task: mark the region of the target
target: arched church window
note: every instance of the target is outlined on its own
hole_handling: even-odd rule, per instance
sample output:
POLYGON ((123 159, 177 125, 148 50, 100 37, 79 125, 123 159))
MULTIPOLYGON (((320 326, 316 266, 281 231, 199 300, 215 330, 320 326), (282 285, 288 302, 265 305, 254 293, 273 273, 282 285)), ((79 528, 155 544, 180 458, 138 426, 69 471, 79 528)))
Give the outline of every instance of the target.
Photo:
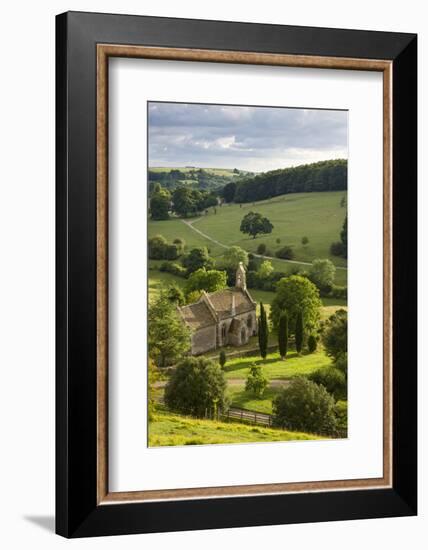
POLYGON ((246 333, 245 328, 242 328, 241 331, 241 342, 245 342, 246 338, 246 333))
POLYGON ((250 330, 252 327, 253 320, 251 315, 249 315, 247 319, 247 326, 250 330))
POLYGON ((226 326, 224 325, 223 324, 221 330, 222 342, 224 342, 226 338, 226 326))

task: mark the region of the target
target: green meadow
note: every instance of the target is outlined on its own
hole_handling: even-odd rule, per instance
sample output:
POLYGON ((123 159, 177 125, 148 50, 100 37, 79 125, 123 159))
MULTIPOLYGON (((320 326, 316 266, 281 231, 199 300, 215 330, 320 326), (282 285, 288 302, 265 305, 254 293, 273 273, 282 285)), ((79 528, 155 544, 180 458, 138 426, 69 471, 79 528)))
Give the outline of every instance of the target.
POLYGON ((339 192, 305 193, 284 195, 267 201, 245 204, 225 204, 215 209, 210 208, 207 215, 196 218, 183 220, 178 218, 162 221, 148 220, 148 238, 160 234, 170 241, 178 237, 185 239, 187 250, 195 247, 206 246, 213 258, 220 261, 226 247, 236 245, 241 247, 249 252, 256 253, 259 244, 264 243, 273 257, 277 250, 286 245, 292 246, 295 256, 294 262, 274 258, 270 260, 276 271, 288 271, 296 267, 306 269, 310 268, 304 263, 310 263, 317 258, 329 258, 337 267, 335 283, 339 285, 347 285, 346 259, 330 255, 330 243, 338 241, 346 210, 339 205, 345 192, 339 192), (245 214, 252 209, 269 218, 275 227, 270 235, 261 235, 254 239, 240 232, 240 223, 245 214), (305 235, 309 240, 308 245, 302 245, 301 240, 305 235))
POLYGON ((323 439, 318 436, 300 432, 292 432, 284 430, 236 423, 192 418, 158 410, 149 424, 149 447, 218 444, 267 442, 309 440, 323 439))

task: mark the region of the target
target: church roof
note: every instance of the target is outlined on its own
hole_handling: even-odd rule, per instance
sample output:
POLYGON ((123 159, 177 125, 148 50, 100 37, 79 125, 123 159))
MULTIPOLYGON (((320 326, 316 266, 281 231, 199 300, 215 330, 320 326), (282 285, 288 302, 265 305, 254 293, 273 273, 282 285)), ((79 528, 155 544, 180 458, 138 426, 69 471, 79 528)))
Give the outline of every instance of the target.
POLYGON ((236 288, 231 288, 209 293, 204 293, 202 297, 195 303, 180 307, 178 309, 184 321, 192 331, 215 325, 218 321, 248 312, 254 311, 256 306, 247 291, 236 288))
POLYGON ((237 315, 248 312, 253 311, 255 307, 247 292, 235 288, 231 289, 226 289, 207 294, 207 298, 212 305, 220 320, 232 316, 232 301, 234 296, 235 315, 237 315))
POLYGON ((216 321, 214 317, 207 304, 202 300, 198 301, 198 302, 181 307, 179 309, 183 319, 190 329, 196 330, 210 326, 215 325, 216 321))

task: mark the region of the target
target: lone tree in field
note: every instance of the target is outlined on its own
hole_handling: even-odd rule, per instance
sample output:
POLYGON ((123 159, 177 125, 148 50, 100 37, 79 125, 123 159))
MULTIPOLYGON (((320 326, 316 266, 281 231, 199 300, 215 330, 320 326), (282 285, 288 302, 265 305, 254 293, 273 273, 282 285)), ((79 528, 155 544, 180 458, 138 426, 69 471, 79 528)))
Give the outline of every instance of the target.
POLYGON ((337 425, 337 420, 335 412, 335 403, 334 399, 327 391, 324 386, 316 384, 304 377, 297 377, 291 381, 290 385, 283 389, 279 395, 273 400, 274 425, 288 430, 309 432, 324 435, 336 435, 337 425))
POLYGON ((280 356, 284 360, 287 354, 288 346, 288 314, 284 311, 281 315, 279 320, 278 333, 278 345, 280 356))
POLYGON ((305 277, 298 275, 290 275, 279 280, 276 286, 276 293, 271 305, 271 318, 274 329, 278 329, 279 320, 280 316, 283 311, 287 311, 289 322, 289 330, 290 334, 295 334, 296 320, 299 311, 303 311, 303 320, 304 328, 307 333, 313 332, 317 329, 320 317, 320 312, 321 302, 319 296, 319 290, 314 284, 305 277))
POLYGON ((221 367, 216 363, 204 357, 189 357, 182 360, 174 371, 165 388, 165 404, 169 409, 188 415, 201 418, 205 416, 214 417, 219 409, 224 411, 228 406, 228 401, 226 395, 227 384, 221 367))
POLYGON ((272 224, 268 218, 264 217, 259 213, 256 213, 251 211, 245 215, 241 222, 240 229, 241 232, 251 235, 254 239, 258 234, 268 234, 272 232, 273 228, 272 224))
POLYGON ((296 318, 295 339, 295 344, 297 353, 300 354, 302 349, 303 343, 303 316, 301 311, 300 310, 297 314, 296 318))
POLYGON ((260 304, 260 315, 258 321, 258 337, 260 353, 261 357, 265 359, 267 355, 268 337, 268 326, 267 317, 262 301, 260 304))
POLYGON ((150 306, 148 316, 148 339, 149 355, 158 367, 162 368, 174 363, 178 360, 190 350, 190 332, 180 318, 175 305, 170 300, 166 292, 162 292, 158 299, 150 306))
POLYGON ((222 369, 223 370, 226 364, 227 359, 226 354, 224 350, 221 350, 219 356, 219 363, 222 369))
POLYGON ((256 398, 261 398, 268 384, 268 380, 264 374, 261 367, 256 365, 251 365, 249 373, 246 380, 245 389, 248 392, 252 392, 256 398))

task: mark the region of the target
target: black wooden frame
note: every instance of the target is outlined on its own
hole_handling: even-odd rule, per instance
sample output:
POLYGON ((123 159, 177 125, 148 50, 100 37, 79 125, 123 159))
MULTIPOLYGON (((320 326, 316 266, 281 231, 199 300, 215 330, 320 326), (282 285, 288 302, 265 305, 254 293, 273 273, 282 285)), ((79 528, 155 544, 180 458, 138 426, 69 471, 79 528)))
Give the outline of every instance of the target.
POLYGON ((74 537, 339 520, 415 515, 417 508, 417 393, 416 316, 417 152, 417 38, 415 34, 392 33, 225 22, 70 12, 56 16, 56 132, 56 205, 57 211, 56 316, 56 529, 59 535, 74 537), (97 505, 97 462, 96 293, 96 43, 225 50, 385 60, 393 61, 393 407, 393 488, 370 489, 171 501, 97 505))

